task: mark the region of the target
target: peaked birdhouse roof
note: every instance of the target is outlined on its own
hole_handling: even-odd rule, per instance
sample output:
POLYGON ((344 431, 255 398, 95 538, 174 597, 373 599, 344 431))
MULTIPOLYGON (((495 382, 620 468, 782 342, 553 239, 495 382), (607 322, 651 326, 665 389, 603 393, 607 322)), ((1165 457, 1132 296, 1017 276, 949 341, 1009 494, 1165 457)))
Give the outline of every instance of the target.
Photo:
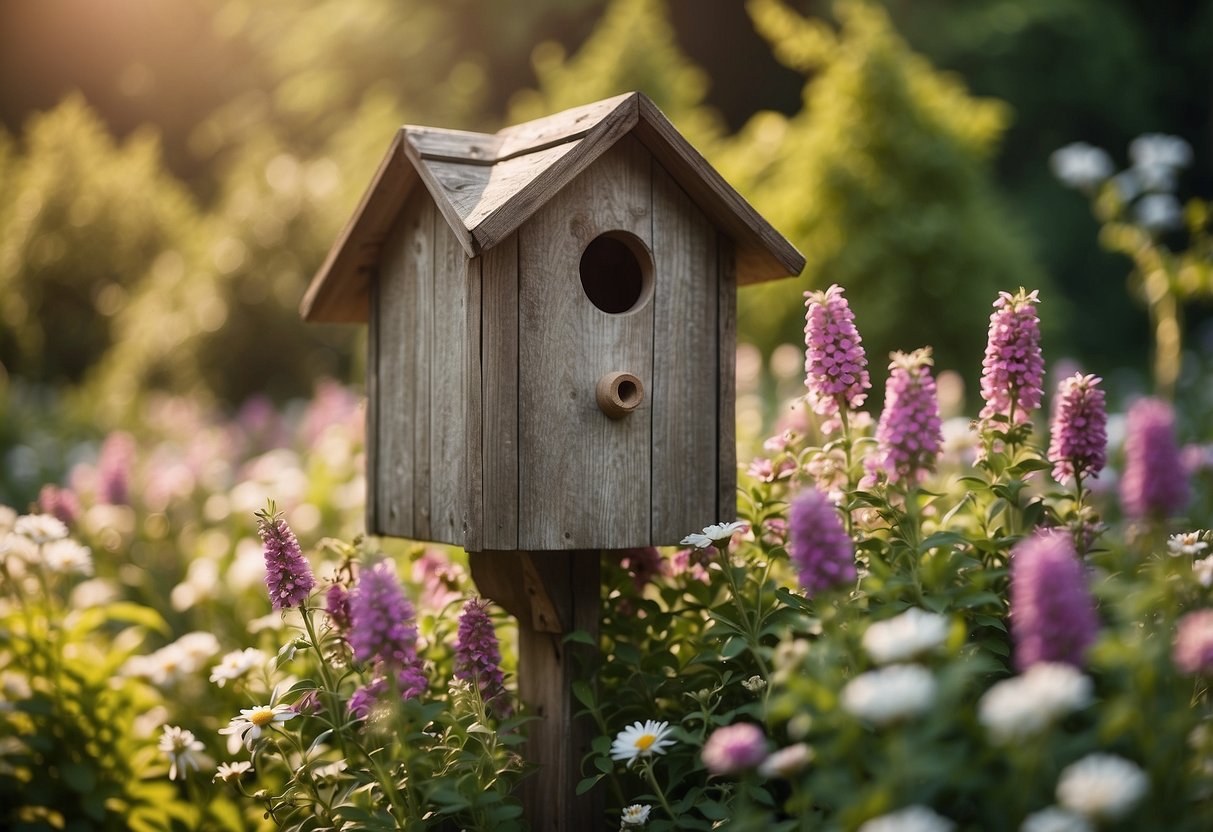
POLYGON ((407 197, 418 184, 425 187, 469 258, 501 242, 530 218, 550 198, 622 137, 633 133, 722 232, 732 237, 737 253, 737 278, 741 285, 796 275, 804 268, 805 258, 739 195, 677 131, 650 99, 635 91, 488 134, 405 125, 397 132, 366 193, 306 292, 300 308, 305 320, 317 322, 364 322, 369 316, 369 277, 377 263, 381 247, 407 197))

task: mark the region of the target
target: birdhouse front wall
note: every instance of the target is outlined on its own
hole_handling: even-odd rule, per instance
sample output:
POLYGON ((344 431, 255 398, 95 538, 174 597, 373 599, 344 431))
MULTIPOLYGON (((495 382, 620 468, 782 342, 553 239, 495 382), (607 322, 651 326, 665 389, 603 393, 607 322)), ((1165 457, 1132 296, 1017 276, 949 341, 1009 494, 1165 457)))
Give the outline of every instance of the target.
MULTIPOLYGON (((626 135, 545 202, 527 221, 501 242, 469 259, 425 188, 414 187, 381 250, 371 298, 368 361, 368 529, 373 533, 462 545, 472 551, 614 549, 677 543, 687 532, 735 515, 735 472, 733 389, 736 285, 733 248, 640 141, 626 135), (584 282, 583 261, 603 239, 626 242, 644 282, 629 308, 618 309, 612 259, 598 275, 609 296, 606 310, 584 282), (596 396, 599 381, 612 372, 632 374, 643 393, 631 411, 613 419, 596 396)), ((620 279, 636 276, 626 267, 620 279)))
POLYGON ((731 250, 725 246, 723 269, 717 230, 638 140, 626 136, 550 199, 514 236, 482 256, 483 458, 483 531, 476 548, 543 550, 632 547, 676 543, 689 531, 735 512, 732 387, 735 303, 731 250), (593 242, 605 236, 626 240, 637 250, 648 280, 635 304, 625 311, 605 311, 594 304, 583 284, 582 262, 593 242), (636 375, 644 392, 638 407, 621 418, 609 418, 596 401, 596 384, 613 371, 636 375))

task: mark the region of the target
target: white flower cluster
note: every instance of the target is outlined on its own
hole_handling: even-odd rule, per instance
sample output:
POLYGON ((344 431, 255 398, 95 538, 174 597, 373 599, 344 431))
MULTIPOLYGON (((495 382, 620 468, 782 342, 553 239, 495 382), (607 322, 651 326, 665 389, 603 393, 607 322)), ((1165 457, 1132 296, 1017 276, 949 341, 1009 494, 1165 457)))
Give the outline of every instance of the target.
POLYGON ((1054 151, 1050 156, 1050 166, 1055 176, 1064 184, 1070 187, 1086 190, 1093 188, 1106 180, 1111 176, 1114 167, 1110 155, 1102 149, 1083 142, 1075 142, 1054 151))
POLYGON ((949 621, 945 616, 928 612, 918 608, 910 608, 896 617, 874 623, 867 628, 862 639, 862 645, 875 662, 883 664, 908 660, 936 649, 946 642, 949 629, 949 621))
POLYGON ((1167 542, 1168 553, 1173 557, 1188 556, 1195 556, 1207 549, 1209 544, 1201 539, 1205 532, 1201 531, 1193 531, 1184 533, 1171 535, 1167 542))
POLYGON ((1037 663, 1020 675, 997 683, 984 694, 978 705, 978 718, 993 740, 1000 743, 1012 742, 1038 733, 1061 717, 1089 704, 1092 696, 1091 679, 1070 665, 1057 663, 1037 663))
POLYGON ((229 652, 222 657, 219 664, 211 668, 210 681, 220 687, 224 687, 227 681, 233 681, 240 678, 252 669, 265 666, 269 657, 262 651, 256 648, 246 648, 242 650, 229 652))
POLYGON ((1055 806, 1030 814, 1020 827, 1020 832, 1095 832, 1094 826, 1082 815, 1055 806))
POLYGON ((871 819, 860 826, 858 832, 950 832, 956 827, 953 822, 941 816, 928 807, 920 805, 913 805, 900 810, 871 819))
POLYGON ((881 726, 924 713, 934 705, 938 687, 935 678, 927 668, 916 664, 894 664, 863 673, 847 683, 842 692, 841 704, 846 711, 856 717, 881 726))
POLYGON ((149 655, 131 657, 124 665, 121 672, 125 675, 145 678, 157 685, 169 684, 184 676, 200 671, 206 662, 220 651, 219 641, 212 633, 196 631, 185 635, 149 655))
POLYGON ((1144 771, 1136 764, 1119 756, 1101 752, 1091 754, 1072 764, 1061 772, 1056 791, 1058 801, 1063 807, 1095 821, 1112 821, 1124 818, 1149 791, 1149 780, 1144 771))
POLYGON ((88 576, 94 572, 90 549, 69 538, 67 526, 54 516, 42 514, 16 516, 12 509, 1 507, 5 509, 5 516, 0 519, 0 559, 14 575, 26 574, 26 567, 39 565, 50 573, 58 575, 78 574, 88 576))

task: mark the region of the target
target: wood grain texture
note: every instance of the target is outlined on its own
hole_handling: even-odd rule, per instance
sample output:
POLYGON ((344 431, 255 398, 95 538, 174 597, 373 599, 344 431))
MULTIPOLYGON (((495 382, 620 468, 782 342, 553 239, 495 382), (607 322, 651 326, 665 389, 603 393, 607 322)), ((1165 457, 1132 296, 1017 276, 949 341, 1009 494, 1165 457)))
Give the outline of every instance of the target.
POLYGON ((593 648, 563 640, 566 633, 581 629, 597 641, 601 597, 601 554, 595 550, 566 552, 473 552, 469 557, 472 574, 481 593, 500 604, 518 619, 518 694, 526 709, 538 718, 529 725, 523 756, 539 770, 521 783, 524 816, 538 832, 601 829, 603 791, 600 787, 578 797, 574 791, 581 777, 581 764, 597 731, 591 720, 575 718, 581 707, 572 694, 572 684, 584 675, 583 659, 592 657, 593 648))
POLYGON ((404 131, 406 140, 421 158, 429 160, 448 160, 463 163, 490 165, 497 161, 502 140, 498 135, 406 124, 404 131))
POLYGON ((519 321, 518 235, 514 234, 483 254, 481 345, 483 371, 482 435, 483 485, 483 546, 488 549, 511 550, 518 548, 519 485, 518 399, 519 377, 518 333, 519 321))
POLYGON ((650 532, 651 444, 652 411, 649 399, 627 417, 614 422, 598 409, 594 396, 598 378, 611 371, 633 372, 649 386, 652 369, 653 306, 651 298, 640 308, 625 314, 611 315, 595 308, 581 287, 579 269, 582 250, 597 236, 608 231, 627 231, 652 251, 650 156, 636 141, 624 138, 558 193, 519 231, 519 467, 519 548, 541 550, 648 546, 650 532))
POLYGON ((717 421, 716 390, 719 374, 717 340, 719 280, 716 259, 716 230, 661 165, 653 164, 654 334, 652 456, 652 544, 675 545, 687 534, 717 520, 717 421))
POLYGON ((529 186, 535 178, 576 148, 575 141, 497 163, 490 167, 441 161, 428 161, 422 162, 455 210, 465 227, 473 230, 488 217, 498 210, 519 192, 529 186))
POLYGON ((499 159, 509 158, 523 153, 530 153, 556 143, 568 141, 585 136, 592 129, 605 119, 611 118, 620 107, 635 107, 635 93, 626 93, 563 111, 553 115, 507 127, 495 134, 502 140, 497 152, 499 159))
POLYGON ((468 257, 477 256, 478 247, 463 222, 456 207, 446 196, 441 182, 429 165, 411 143, 404 141, 403 146, 405 154, 433 199, 436 210, 456 237, 461 247, 468 257))
POLYGON ((440 218, 434 217, 433 280, 429 346, 430 380, 429 437, 430 465, 429 478, 430 528, 426 539, 462 546, 464 534, 467 390, 466 357, 471 336, 467 323, 467 260, 453 233, 440 218))
POLYGON ((481 256, 466 261, 466 284, 467 290, 465 324, 467 343, 465 351, 465 371, 464 446, 463 535, 459 543, 468 551, 478 551, 484 549, 484 505, 483 398, 484 388, 482 358, 482 338, 483 262, 481 256))
POLYGON ((385 258, 369 286, 370 300, 367 340, 365 434, 365 479, 367 490, 365 502, 365 527, 370 534, 376 534, 380 528, 379 512, 379 481, 378 470, 383 461, 380 449, 378 408, 380 403, 378 376, 380 365, 379 337, 383 326, 382 318, 384 307, 380 299, 383 276, 388 250, 385 245, 385 258))
POLYGON ((368 527, 371 532, 404 537, 413 537, 414 473, 414 432, 418 374, 416 350, 412 335, 416 330, 416 238, 419 228, 419 214, 424 207, 428 213, 427 198, 420 192, 406 208, 383 249, 383 258, 378 279, 376 341, 378 363, 368 367, 368 377, 374 376, 375 395, 371 403, 375 417, 374 446, 376 457, 373 467, 374 480, 368 500, 374 500, 374 524, 368 527))
POLYGON ((639 119, 635 133, 713 222, 733 239, 741 255, 737 280, 743 285, 799 274, 805 264, 804 256, 763 218, 680 134, 650 99, 642 94, 639 98, 639 119))
POLYGON ((435 230, 437 211, 428 195, 410 204, 405 210, 411 236, 405 270, 415 287, 413 330, 401 329, 396 331, 400 341, 413 341, 415 358, 412 368, 414 372, 413 398, 404 405, 413 408, 414 415, 412 437, 414 452, 413 538, 421 540, 431 540, 431 458, 432 452, 431 429, 431 374, 436 326, 434 318, 434 288, 435 230))
POLYGON ((516 230, 542 207, 549 203, 562 189, 611 148, 637 124, 638 112, 636 104, 638 94, 631 94, 599 119, 584 137, 570 144, 567 151, 561 154, 555 163, 547 165, 472 227, 471 231, 478 245, 487 249, 498 243, 516 230))
POLYGON ((403 148, 403 132, 398 130, 353 215, 341 231, 305 293, 300 306, 302 319, 313 322, 347 323, 367 321, 369 306, 369 284, 380 258, 380 249, 397 218, 401 208, 420 180, 416 171, 406 157, 403 148))
POLYGON ((737 515, 736 400, 737 269, 733 242, 725 234, 717 234, 717 256, 719 279, 717 344, 719 359, 719 379, 717 391, 718 423, 718 506, 716 522, 733 521, 737 515))

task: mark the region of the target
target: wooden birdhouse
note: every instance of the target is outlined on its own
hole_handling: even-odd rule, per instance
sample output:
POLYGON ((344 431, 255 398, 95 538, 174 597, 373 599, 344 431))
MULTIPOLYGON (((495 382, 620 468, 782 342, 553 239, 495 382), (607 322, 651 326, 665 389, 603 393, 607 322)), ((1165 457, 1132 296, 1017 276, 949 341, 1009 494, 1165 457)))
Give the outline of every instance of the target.
POLYGON ((630 93, 488 134, 409 126, 399 130, 360 204, 306 293, 301 312, 309 322, 369 322, 368 399, 368 532, 461 545, 470 551, 613 549, 677 543, 686 533, 735 514, 734 355, 737 286, 798 274, 805 259, 713 170, 644 94, 630 93))

